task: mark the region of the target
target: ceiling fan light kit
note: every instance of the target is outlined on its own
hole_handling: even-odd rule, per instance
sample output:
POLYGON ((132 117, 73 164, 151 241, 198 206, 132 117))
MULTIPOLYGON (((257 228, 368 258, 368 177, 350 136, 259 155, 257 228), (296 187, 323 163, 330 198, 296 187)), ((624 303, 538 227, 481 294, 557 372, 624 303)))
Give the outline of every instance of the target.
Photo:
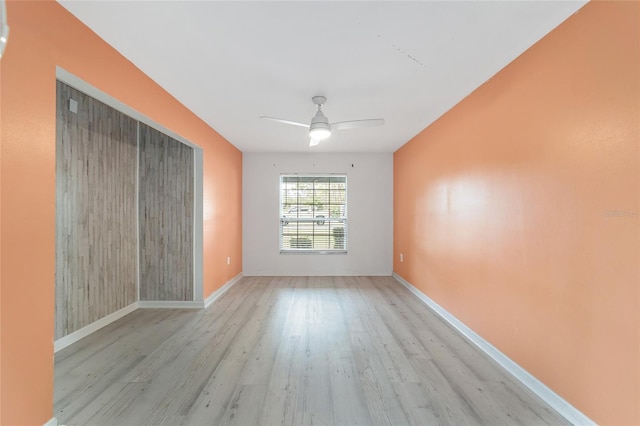
POLYGON ((309 134, 312 140, 320 141, 325 139, 331 136, 331 128, 327 117, 322 113, 321 107, 326 101, 326 97, 320 96, 316 96, 312 98, 313 103, 316 105, 318 109, 315 115, 312 119, 311 124, 309 130, 309 134))
POLYGON ((330 124, 328 119, 323 113, 321 108, 326 102, 326 97, 322 96, 313 96, 312 101, 317 107, 317 111, 309 126, 303 123, 271 117, 261 116, 263 118, 292 125, 304 127, 309 127, 310 142, 309 146, 317 146, 321 141, 330 137, 332 133, 332 128, 336 130, 375 126, 384 124, 384 119, 371 119, 348 121, 330 124))
POLYGON ((328 129, 328 125, 325 127, 321 125, 315 125, 314 127, 313 123, 310 129, 309 134, 311 138, 319 141, 323 140, 331 136, 331 132, 329 128, 328 129))
POLYGON ((331 136, 331 130, 327 121, 326 123, 320 122, 315 122, 311 124, 309 134, 312 139, 315 139, 320 141, 325 139, 331 136))

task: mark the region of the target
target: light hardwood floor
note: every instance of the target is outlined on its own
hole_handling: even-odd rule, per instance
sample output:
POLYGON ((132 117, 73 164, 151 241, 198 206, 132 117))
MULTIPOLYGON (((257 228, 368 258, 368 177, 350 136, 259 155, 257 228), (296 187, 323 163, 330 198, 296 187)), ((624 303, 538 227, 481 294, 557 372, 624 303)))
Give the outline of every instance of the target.
POLYGON ((54 412, 61 425, 208 425, 217 424, 262 425, 346 424, 353 425, 463 425, 564 424, 568 423, 430 311, 404 287, 391 277, 245 277, 207 310, 149 309, 135 312, 56 354, 54 412))

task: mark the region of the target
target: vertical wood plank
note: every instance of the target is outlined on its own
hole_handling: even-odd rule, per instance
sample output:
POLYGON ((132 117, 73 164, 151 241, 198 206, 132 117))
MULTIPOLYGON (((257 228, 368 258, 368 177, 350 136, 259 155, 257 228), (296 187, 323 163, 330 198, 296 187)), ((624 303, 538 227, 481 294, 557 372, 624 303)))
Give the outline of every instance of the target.
POLYGON ((55 339, 60 338, 136 301, 137 250, 136 229, 136 172, 137 128, 136 121, 63 83, 57 81, 56 178, 56 288, 55 339), (69 104, 71 99, 77 102, 77 113, 70 111, 69 104))
POLYGON ((193 301, 193 214, 194 199, 193 176, 194 171, 193 149, 162 133, 140 122, 139 179, 139 227, 140 249, 140 299, 150 301, 193 301))

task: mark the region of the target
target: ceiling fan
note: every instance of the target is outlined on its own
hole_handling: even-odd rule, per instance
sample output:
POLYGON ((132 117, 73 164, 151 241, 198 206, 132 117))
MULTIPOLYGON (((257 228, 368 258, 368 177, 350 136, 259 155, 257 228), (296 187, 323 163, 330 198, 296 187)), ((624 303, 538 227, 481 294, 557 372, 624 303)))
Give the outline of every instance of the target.
POLYGON ((337 130, 368 127, 382 125, 384 124, 384 119, 369 119, 345 121, 341 122, 329 123, 328 119, 323 113, 321 108, 327 101, 326 97, 322 96, 315 96, 311 99, 317 107, 317 111, 315 115, 311 120, 311 124, 307 124, 294 121, 264 116, 259 117, 287 124, 308 128, 310 137, 310 146, 316 146, 323 140, 331 136, 332 130, 337 130))

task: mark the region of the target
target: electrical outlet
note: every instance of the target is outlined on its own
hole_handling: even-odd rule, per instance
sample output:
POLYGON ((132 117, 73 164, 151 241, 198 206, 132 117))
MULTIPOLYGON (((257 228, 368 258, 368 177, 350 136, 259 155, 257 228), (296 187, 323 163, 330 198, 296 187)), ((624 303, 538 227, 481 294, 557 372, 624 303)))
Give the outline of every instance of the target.
POLYGON ((227 265, 230 265, 231 258, 229 257, 227 257, 227 265))
POLYGON ((402 263, 404 261, 404 257, 403 253, 400 253, 400 262, 402 263))

